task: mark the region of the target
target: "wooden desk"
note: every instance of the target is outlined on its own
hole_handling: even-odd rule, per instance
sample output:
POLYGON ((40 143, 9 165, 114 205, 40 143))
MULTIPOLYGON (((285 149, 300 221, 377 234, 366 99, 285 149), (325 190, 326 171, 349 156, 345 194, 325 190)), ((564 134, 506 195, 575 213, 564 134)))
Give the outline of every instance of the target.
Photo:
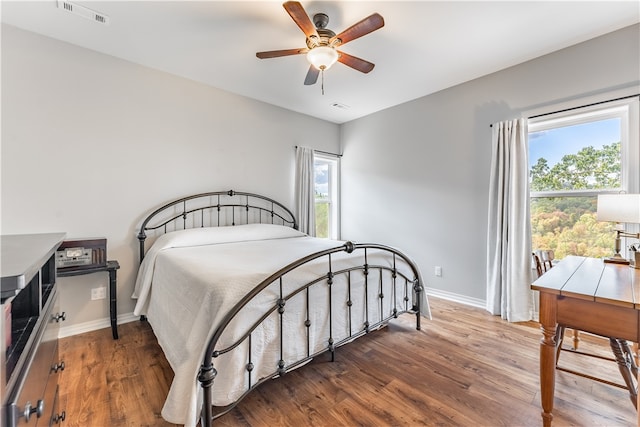
POLYGON ((640 342, 640 270, 624 265, 604 263, 602 259, 568 256, 534 282, 530 288, 540 291, 540 322, 543 335, 540 346, 540 376, 543 425, 547 427, 551 425, 554 399, 556 356, 555 332, 558 324, 604 336, 640 342))

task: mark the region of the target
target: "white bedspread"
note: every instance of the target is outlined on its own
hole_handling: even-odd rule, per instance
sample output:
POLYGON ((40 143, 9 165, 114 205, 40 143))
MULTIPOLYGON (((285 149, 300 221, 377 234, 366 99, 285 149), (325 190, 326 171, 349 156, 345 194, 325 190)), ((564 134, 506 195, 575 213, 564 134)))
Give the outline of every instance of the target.
MULTIPOLYGON (((313 238, 289 227, 261 224, 194 229, 168 233, 158 238, 146 255, 139 271, 133 297, 138 299, 134 315, 146 315, 175 375, 162 411, 163 418, 169 422, 193 426, 197 425, 201 404, 200 389, 196 380, 207 341, 228 311, 259 283, 277 270, 308 254, 338 246, 344 242, 313 238)), ((213 385, 213 405, 223 406, 235 401, 246 391, 248 379, 245 368, 250 350, 253 364, 252 383, 274 371, 281 356, 287 364, 307 355, 305 319, 306 315, 306 294, 302 293, 286 303, 284 319, 286 331, 285 354, 280 355, 278 322, 276 314, 252 333, 251 350, 246 343, 213 361, 218 373, 213 385)), ((348 318, 335 315, 344 310, 346 295, 345 277, 337 275, 332 297, 334 313, 331 335, 335 342, 362 328, 365 320, 363 273, 352 273, 352 299, 362 301, 353 305, 351 327, 348 318)), ((228 345, 246 332, 250 325, 281 297, 277 281, 253 300, 232 323, 221 339, 221 343, 228 345)), ((314 286, 309 294, 311 353, 326 347, 329 334, 327 310, 329 295, 328 286, 314 286)), ((307 264, 288 275, 283 280, 284 296, 298 285, 328 272, 327 258, 307 264)), ((393 307, 390 287, 383 290, 388 296, 382 308, 375 291, 369 299, 369 319, 372 324, 393 307)), ((355 264, 364 264, 362 251, 357 255, 342 252, 332 255, 333 271, 355 264)), ((369 251, 368 264, 392 265, 389 257, 369 251)), ((411 277, 409 267, 398 258, 396 267, 411 277)), ((370 286, 378 286, 377 272, 371 272, 369 279, 370 286)), ((422 291, 423 313, 429 313, 426 298, 422 291)), ((401 307, 403 295, 396 295, 397 306, 401 307)))

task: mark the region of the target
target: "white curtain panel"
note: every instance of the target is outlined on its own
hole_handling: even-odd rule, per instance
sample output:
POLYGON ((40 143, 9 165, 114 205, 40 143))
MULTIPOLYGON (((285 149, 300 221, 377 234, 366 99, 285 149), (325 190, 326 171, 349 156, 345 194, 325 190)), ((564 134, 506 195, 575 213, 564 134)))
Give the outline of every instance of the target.
POLYGON ((299 230, 311 236, 315 236, 315 214, 314 159, 314 154, 311 148, 298 146, 296 149, 296 199, 297 215, 299 226, 299 230))
POLYGON ((507 321, 514 322, 531 320, 533 313, 531 283, 531 240, 528 171, 528 150, 524 118, 492 124, 492 156, 489 197, 488 222, 487 285, 486 309, 494 315, 499 315, 507 321))

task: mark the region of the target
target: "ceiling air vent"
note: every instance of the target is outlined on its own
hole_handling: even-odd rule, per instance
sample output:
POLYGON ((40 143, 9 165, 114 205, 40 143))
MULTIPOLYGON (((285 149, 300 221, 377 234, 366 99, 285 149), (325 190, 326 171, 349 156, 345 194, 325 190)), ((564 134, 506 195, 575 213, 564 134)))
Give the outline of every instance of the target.
POLYGON ((109 17, 106 15, 95 11, 85 7, 65 0, 57 0, 57 6, 58 8, 90 20, 103 24, 108 25, 109 23, 109 17))
POLYGON ((349 106, 338 102, 334 102, 336 103, 331 104, 331 106, 336 108, 343 109, 348 109, 351 107, 349 106))

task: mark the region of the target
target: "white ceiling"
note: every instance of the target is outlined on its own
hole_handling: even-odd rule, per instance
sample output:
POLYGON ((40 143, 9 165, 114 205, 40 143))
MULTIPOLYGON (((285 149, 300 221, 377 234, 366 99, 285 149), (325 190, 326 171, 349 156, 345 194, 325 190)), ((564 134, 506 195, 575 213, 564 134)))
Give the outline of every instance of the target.
POLYGON ((337 33, 376 11, 385 18, 385 27, 342 46, 340 50, 377 64, 372 73, 363 74, 338 63, 325 73, 323 96, 320 85, 304 86, 303 82, 309 65, 303 55, 261 60, 254 55, 258 51, 305 47, 305 37, 278 1, 70 1, 109 16, 109 25, 103 25, 58 9, 56 1, 2 1, 0 14, 2 22, 238 94, 337 123, 342 123, 464 82, 636 23, 640 22, 640 3, 636 0, 618 1, 379 1, 301 2, 308 14, 323 12, 330 16, 329 28, 337 33), (350 108, 336 108, 333 103, 344 104, 350 108))

